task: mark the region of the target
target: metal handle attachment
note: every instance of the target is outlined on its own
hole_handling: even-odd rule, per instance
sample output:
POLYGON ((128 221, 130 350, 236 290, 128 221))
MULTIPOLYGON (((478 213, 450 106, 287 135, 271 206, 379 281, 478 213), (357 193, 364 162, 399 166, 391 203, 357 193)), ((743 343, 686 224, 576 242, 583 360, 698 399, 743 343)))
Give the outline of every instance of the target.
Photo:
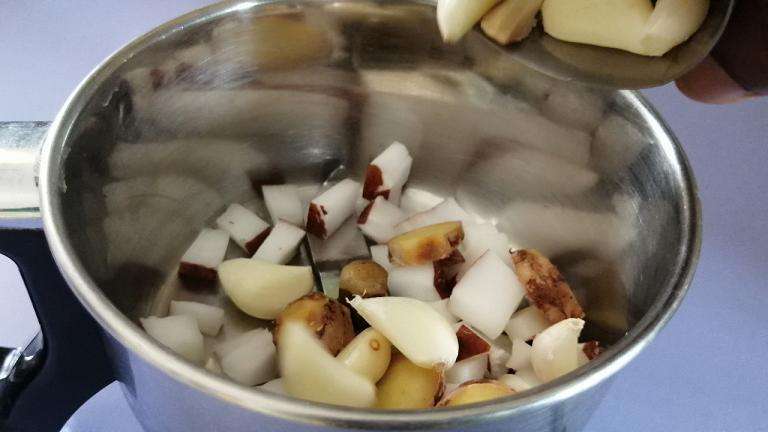
POLYGON ((37 187, 37 164, 42 144, 49 122, 0 122, 0 252, 15 262, 19 269, 42 329, 26 347, 13 349, 0 348, 0 430, 5 432, 58 431, 75 410, 98 390, 113 380, 113 374, 105 352, 99 327, 75 297, 63 279, 49 250, 43 231, 39 229, 39 193, 37 187))
MULTIPOLYGON (((13 226, 19 224, 19 220, 39 218, 39 201, 36 178, 37 174, 37 162, 43 139, 50 123, 46 122, 0 122, 0 231, 6 225, 13 226)), ((15 401, 22 390, 39 370, 43 353, 43 335, 39 331, 25 347, 11 348, 0 347, 0 418, 6 417, 15 401)))
POLYGON ((37 165, 43 139, 50 124, 49 122, 0 122, 0 219, 39 218, 39 197, 37 187, 37 165))

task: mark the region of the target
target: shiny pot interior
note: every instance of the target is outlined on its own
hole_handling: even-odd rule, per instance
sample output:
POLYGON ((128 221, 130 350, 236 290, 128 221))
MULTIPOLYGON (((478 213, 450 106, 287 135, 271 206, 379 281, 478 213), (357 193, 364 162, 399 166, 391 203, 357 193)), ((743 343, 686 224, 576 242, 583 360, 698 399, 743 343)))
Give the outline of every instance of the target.
MULTIPOLYGON (((440 40, 429 1, 260 1, 221 3, 182 17, 149 33, 111 57, 83 82, 53 125, 46 142, 41 170, 45 227, 55 256, 78 296, 106 329, 118 340, 179 380, 251 409, 294 418, 387 421, 394 415, 305 403, 244 388, 189 365, 154 343, 135 324, 139 317, 164 313, 170 299, 195 299, 224 305, 228 314, 222 338, 264 324, 240 313, 219 292, 188 289, 174 276, 178 259, 195 235, 230 202, 244 202, 266 216, 259 192, 260 184, 293 183, 318 185, 348 175, 359 179, 368 161, 396 139, 408 146, 415 160, 408 186, 441 197, 455 196, 463 207, 496 224, 520 246, 538 248, 560 266, 587 311, 586 338, 597 338, 612 348, 587 367, 524 395, 466 408, 399 414, 398 421, 423 422, 512 412, 559 400, 602 381, 630 360, 664 324, 679 303, 691 278, 698 250, 699 226, 695 187, 684 156, 664 124, 636 93, 589 89, 553 80, 500 56, 485 38, 473 33, 458 45, 446 46, 440 40)), ((308 260, 306 248, 297 260, 308 260)))

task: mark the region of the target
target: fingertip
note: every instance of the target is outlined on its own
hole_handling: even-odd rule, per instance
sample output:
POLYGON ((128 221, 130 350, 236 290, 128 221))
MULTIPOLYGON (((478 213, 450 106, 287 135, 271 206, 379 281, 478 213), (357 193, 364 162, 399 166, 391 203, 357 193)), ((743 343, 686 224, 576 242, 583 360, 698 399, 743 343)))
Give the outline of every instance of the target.
POLYGON ((676 81, 676 85, 679 91, 691 99, 699 102, 711 104, 724 104, 736 102, 750 97, 752 95, 733 80, 717 62, 708 56, 704 61, 676 81))

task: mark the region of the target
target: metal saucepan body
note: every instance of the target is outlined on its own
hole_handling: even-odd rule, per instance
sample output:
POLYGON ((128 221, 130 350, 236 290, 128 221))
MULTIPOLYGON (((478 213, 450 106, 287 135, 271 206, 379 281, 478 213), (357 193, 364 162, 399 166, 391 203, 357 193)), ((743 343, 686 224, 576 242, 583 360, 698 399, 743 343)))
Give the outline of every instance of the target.
MULTIPOLYGON (((147 430, 329 430, 336 429, 401 430, 406 429, 563 431, 581 428, 605 392, 611 377, 647 345, 673 314, 690 283, 700 244, 699 207, 692 173, 675 138, 651 107, 635 92, 592 89, 557 81, 504 57, 479 34, 472 34, 455 47, 442 44, 435 24, 433 4, 415 1, 270 1, 223 2, 185 15, 156 29, 120 50, 93 71, 70 97, 48 131, 40 159, 39 182, 44 229, 57 264, 77 297, 105 330, 112 362, 132 407, 147 430), (164 313, 171 297, 219 303, 228 311, 222 338, 265 323, 243 316, 218 292, 192 290, 176 281, 175 265, 192 238, 230 202, 243 202, 255 210, 264 212, 258 185, 280 183, 318 185, 340 173, 359 178, 369 160, 394 140, 406 143, 415 160, 409 186, 432 198, 454 196, 466 208, 493 223, 521 245, 538 248, 561 267, 588 311, 587 337, 599 339, 609 346, 605 353, 582 369, 519 396, 466 407, 413 412, 388 412, 345 408, 305 402, 246 388, 184 361, 148 337, 137 324, 139 317, 164 313)), ((27 201, 14 210, 30 215, 29 195, 18 191, 27 201)))

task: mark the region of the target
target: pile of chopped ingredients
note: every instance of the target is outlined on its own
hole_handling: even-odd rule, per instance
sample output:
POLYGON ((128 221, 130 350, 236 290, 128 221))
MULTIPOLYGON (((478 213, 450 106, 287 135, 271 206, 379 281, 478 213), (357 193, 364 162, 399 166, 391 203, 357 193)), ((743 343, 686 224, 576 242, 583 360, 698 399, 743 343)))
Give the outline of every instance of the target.
POLYGON ((446 42, 458 42, 478 21, 485 35, 503 45, 518 42, 528 37, 537 22, 537 17, 540 13, 544 31, 552 37, 566 41, 619 49, 646 56, 661 56, 674 47, 690 38, 703 24, 709 9, 709 0, 644 0, 616 0, 606 1, 584 0, 439 0, 437 8, 438 25, 446 42))
POLYGON ((219 283, 232 303, 242 312, 269 324, 232 337, 216 338, 210 357, 206 355, 204 336, 215 337, 222 331, 224 309, 196 302, 171 301, 168 316, 140 319, 148 334, 187 360, 241 384, 302 399, 338 405, 390 409, 420 409, 474 403, 523 392, 571 372, 600 353, 597 341, 579 342, 585 315, 566 280, 549 259, 534 250, 512 247, 508 236, 463 209, 452 197, 426 209, 415 204, 413 195, 406 186, 413 161, 405 145, 395 142, 368 164, 363 185, 349 178, 338 182, 304 203, 296 185, 262 186, 263 197, 274 226, 240 204, 231 204, 215 221, 216 228, 204 228, 181 258, 177 275, 187 282, 219 283), (341 268, 337 295, 315 291, 315 277, 311 266, 285 265, 293 259, 308 232, 313 252, 326 253, 339 236, 364 235, 370 243, 369 258, 350 261, 341 268), (224 260, 230 238, 250 257, 224 260))

